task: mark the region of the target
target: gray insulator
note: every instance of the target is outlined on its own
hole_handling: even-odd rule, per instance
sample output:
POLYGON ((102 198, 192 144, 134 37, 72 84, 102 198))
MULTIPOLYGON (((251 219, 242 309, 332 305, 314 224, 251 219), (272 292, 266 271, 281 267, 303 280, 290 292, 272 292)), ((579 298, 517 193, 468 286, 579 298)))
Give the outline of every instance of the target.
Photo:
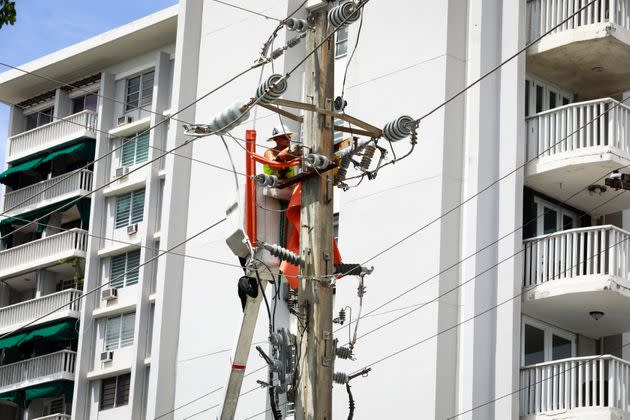
POLYGON ((335 372, 333 375, 333 382, 337 383, 338 384, 344 385, 349 382, 348 381, 349 379, 347 374, 340 372, 335 372))
POLYGON ((393 142, 401 140, 411 135, 415 121, 412 117, 408 116, 401 116, 395 120, 387 123, 383 129, 383 135, 388 141, 393 142))
POLYGON ((237 126, 249 117, 249 111, 244 103, 235 103, 221 113, 214 116, 208 125, 209 129, 215 134, 223 134, 229 131, 233 128, 237 126))
POLYGON ((263 244, 263 248, 270 252, 270 254, 278 258, 283 261, 286 261, 294 265, 299 265, 303 262, 301 257, 289 250, 278 245, 272 244, 267 244, 263 244))
POLYGON ((291 18, 286 21, 286 26, 287 30, 292 31, 303 32, 307 29, 307 24, 305 20, 301 19, 293 18, 291 18))
POLYGON ((339 347, 335 349, 335 353, 338 358, 346 360, 352 358, 352 351, 350 348, 344 347, 339 347))
POLYGON ((264 174, 260 174, 256 175, 255 179, 258 185, 262 187, 267 187, 274 188, 278 185, 278 180, 277 176, 265 174, 263 173, 264 174))
POLYGON ((363 170, 367 171, 369 168, 373 158, 376 150, 376 146, 372 144, 371 144, 364 149, 363 156, 361 161, 360 166, 363 170))
POLYGON ((331 9, 328 14, 328 19, 331 25, 337 28, 338 27, 344 26, 355 22, 359 19, 361 14, 360 10, 357 10, 356 6, 353 2, 349 1, 331 9))
POLYGON ((260 104, 269 104, 276 100, 280 98, 283 93, 287 90, 288 86, 286 79, 284 79, 282 75, 278 74, 273 74, 264 82, 259 86, 256 92, 256 98, 260 104))
POLYGON ((335 177, 335 184, 342 182, 345 178, 351 162, 351 156, 346 156, 340 160, 339 168, 335 177))
POLYGON ((322 170, 326 168, 331 164, 330 159, 325 156, 318 154, 310 154, 304 159, 307 165, 314 168, 318 170, 322 170))

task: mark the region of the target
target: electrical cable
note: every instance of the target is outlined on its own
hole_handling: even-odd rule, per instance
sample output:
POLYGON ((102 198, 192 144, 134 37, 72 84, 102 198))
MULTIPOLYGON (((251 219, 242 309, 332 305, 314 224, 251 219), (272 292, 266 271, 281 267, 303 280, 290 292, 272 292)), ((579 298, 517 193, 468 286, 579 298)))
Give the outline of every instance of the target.
MULTIPOLYGON (((184 359, 178 360, 177 363, 182 363, 192 361, 211 356, 229 352, 233 350, 232 348, 227 348, 225 349, 219 350, 208 353, 206 353, 196 356, 191 357, 184 359)), ((261 344, 267 343, 269 341, 266 339, 264 340, 263 340, 252 343, 250 347, 254 347, 261 344)))
POLYGON ((252 14, 260 16, 265 18, 269 20, 273 20, 275 21, 282 22, 282 20, 271 16, 266 15, 262 13, 258 12, 239 6, 220 0, 210 0, 220 4, 221 4, 237 9, 248 12, 252 14))
POLYGON ((364 18, 364 13, 362 13, 360 19, 359 26, 357 32, 356 41, 353 49, 351 54, 346 63, 342 85, 341 97, 345 99, 345 94, 346 84, 349 67, 353 59, 360 41, 360 38, 362 30, 364 18))

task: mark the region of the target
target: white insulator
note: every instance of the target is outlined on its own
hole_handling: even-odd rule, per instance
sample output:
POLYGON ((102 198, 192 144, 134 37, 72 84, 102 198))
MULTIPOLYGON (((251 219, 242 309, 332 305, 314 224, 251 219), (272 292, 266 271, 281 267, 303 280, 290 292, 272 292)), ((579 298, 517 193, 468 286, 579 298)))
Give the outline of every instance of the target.
POLYGON ((349 379, 347 374, 340 372, 335 372, 333 375, 333 382, 337 383, 338 384, 345 385, 347 382, 348 384, 349 379))
POLYGON ((318 154, 309 154, 305 159, 305 163, 309 166, 314 168, 318 170, 322 170, 329 166, 331 162, 329 158, 325 156, 318 154))
POLYGON ((266 244, 266 243, 262 245, 264 249, 270 252, 270 254, 280 259, 281 260, 286 261, 294 265, 299 265, 303 262, 300 256, 287 249, 275 244, 266 244))
POLYGON ((235 103, 221 113, 214 116, 208 125, 208 128, 215 134, 223 134, 229 131, 233 128, 237 126, 249 117, 249 111, 244 103, 235 103))
POLYGON ((383 129, 383 135, 388 141, 393 142, 401 140, 411 135, 415 121, 412 117, 408 116, 401 116, 395 120, 387 123, 383 129))
POLYGON ((265 174, 263 173, 264 174, 260 174, 256 175, 255 179, 258 185, 262 187, 267 187, 274 188, 278 185, 278 180, 277 176, 265 174))
POLYGON ((291 18, 286 21, 286 26, 287 30, 292 31, 303 32, 307 29, 307 24, 305 20, 301 19, 293 18, 291 18))
POLYGON ((361 13, 353 2, 349 1, 331 9, 328 14, 328 19, 331 25, 337 28, 338 27, 344 26, 357 21, 360 17, 361 13))
POLYGON ((260 104, 269 104, 280 98, 283 93, 287 90, 288 84, 286 80, 282 75, 278 74, 273 74, 264 82, 259 86, 256 92, 256 98, 260 104))

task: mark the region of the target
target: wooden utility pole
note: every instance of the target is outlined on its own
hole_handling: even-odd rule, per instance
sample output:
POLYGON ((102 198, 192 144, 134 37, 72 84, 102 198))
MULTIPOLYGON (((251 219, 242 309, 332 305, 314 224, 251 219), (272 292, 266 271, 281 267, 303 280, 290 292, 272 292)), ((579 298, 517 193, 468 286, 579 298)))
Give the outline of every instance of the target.
MULTIPOLYGON (((302 183, 301 221, 300 238, 301 253, 304 263, 302 267, 298 293, 303 325, 307 330, 298 342, 301 357, 298 368, 299 376, 295 415, 296 420, 332 420, 333 339, 332 334, 333 289, 328 282, 334 270, 333 261, 333 172, 329 171, 319 176, 311 176, 302 183)), ((305 63, 305 100, 318 108, 332 111, 334 88, 334 36, 328 39, 305 63)), ((303 129, 305 152, 321 154, 333 159, 333 141, 332 118, 317 112, 305 112, 303 129)), ((323 1, 321 7, 315 6, 311 11, 306 39, 306 51, 310 52, 328 35, 327 2, 323 1)), ((299 330, 298 339, 302 336, 299 330)))

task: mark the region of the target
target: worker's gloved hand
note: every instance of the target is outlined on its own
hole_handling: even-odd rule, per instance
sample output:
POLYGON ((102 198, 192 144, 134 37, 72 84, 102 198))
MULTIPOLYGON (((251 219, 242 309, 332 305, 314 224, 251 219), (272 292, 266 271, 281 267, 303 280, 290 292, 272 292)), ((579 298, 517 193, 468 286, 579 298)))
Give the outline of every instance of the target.
POLYGON ((242 308, 244 312, 247 300, 248 296, 255 299, 258 295, 258 284, 255 278, 246 276, 242 276, 238 282, 238 295, 241 302, 242 308))

